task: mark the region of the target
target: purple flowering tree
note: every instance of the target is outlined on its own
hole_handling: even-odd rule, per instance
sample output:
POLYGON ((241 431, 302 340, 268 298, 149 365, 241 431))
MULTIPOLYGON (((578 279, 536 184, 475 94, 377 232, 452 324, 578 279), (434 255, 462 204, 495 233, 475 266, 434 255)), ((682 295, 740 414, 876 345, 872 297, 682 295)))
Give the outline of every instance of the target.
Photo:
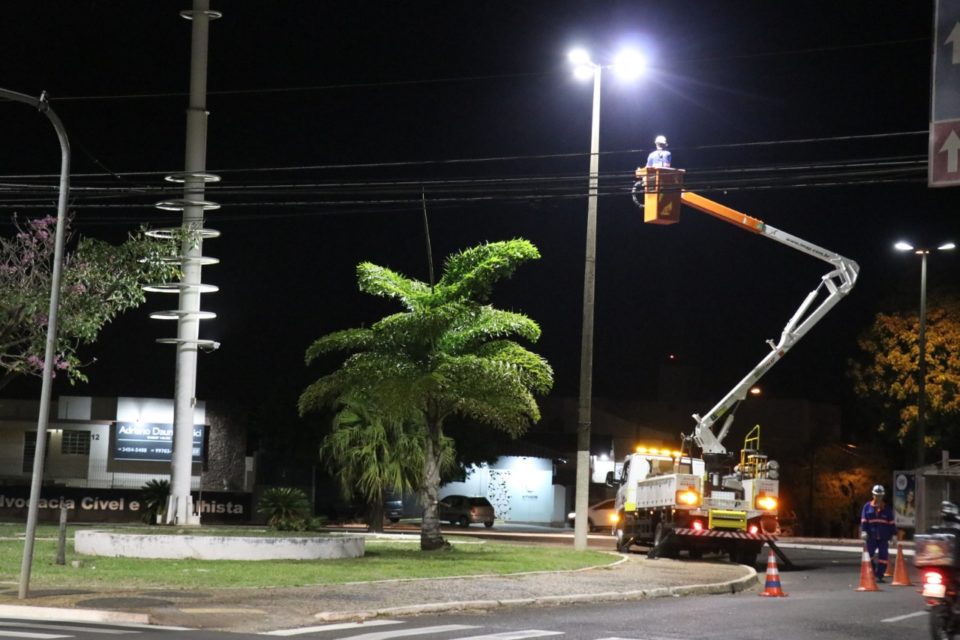
MULTIPOLYGON (((75 351, 80 345, 93 343, 104 325, 124 311, 138 306, 145 301, 143 284, 167 281, 179 277, 178 267, 163 259, 176 254, 176 243, 155 240, 145 236, 142 231, 129 235, 125 242, 115 245, 91 238, 72 238, 69 218, 66 233, 68 244, 63 267, 55 370, 66 374, 71 382, 87 380, 75 351)), ((19 375, 41 375, 46 341, 53 261, 56 217, 48 216, 31 219, 14 218, 14 237, 0 237, 0 390, 19 375)))

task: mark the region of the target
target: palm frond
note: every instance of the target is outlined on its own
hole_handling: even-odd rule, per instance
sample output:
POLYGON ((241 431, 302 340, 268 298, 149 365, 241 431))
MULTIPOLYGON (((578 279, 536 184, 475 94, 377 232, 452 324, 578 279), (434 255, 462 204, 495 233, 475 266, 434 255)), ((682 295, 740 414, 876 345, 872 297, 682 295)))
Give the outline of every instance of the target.
POLYGON ((469 299, 484 302, 489 296, 495 283, 501 279, 510 277, 521 263, 540 257, 540 253, 532 243, 523 239, 510 240, 483 244, 452 255, 446 260, 443 274, 436 287, 436 294, 446 301, 469 299))
POLYGON ((471 317, 465 319, 445 335, 442 347, 454 353, 462 353, 470 351, 491 340, 517 336, 536 343, 541 334, 539 324, 523 314, 497 309, 488 305, 474 307, 471 317))
POLYGON ((305 360, 308 365, 319 356, 334 352, 354 352, 370 348, 375 337, 373 332, 369 329, 357 328, 332 332, 314 341, 307 350, 305 360))
POLYGON ((431 294, 429 285, 417 280, 406 277, 388 268, 373 264, 369 262, 362 262, 357 269, 359 290, 377 296, 397 299, 406 309, 412 311, 420 308, 422 299, 431 294))

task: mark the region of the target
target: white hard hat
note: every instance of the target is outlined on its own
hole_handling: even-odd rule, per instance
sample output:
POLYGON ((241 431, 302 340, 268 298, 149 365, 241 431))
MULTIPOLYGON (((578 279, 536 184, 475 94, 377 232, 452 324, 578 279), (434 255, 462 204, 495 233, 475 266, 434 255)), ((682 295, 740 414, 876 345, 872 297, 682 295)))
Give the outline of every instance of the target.
POLYGON ((885 495, 885 491, 883 486, 878 484, 874 486, 872 490, 872 494, 876 496, 883 496, 885 495))
POLYGON ((667 140, 665 136, 663 135, 657 135, 655 139, 655 144, 660 145, 660 144, 665 145, 667 145, 667 140))

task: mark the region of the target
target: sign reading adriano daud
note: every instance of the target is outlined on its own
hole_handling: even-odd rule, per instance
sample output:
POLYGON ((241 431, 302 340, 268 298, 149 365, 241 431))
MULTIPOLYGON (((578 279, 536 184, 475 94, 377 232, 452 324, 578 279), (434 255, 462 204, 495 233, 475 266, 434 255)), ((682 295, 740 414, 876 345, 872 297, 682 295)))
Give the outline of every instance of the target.
MULTIPOLYGON (((172 456, 173 444, 173 425, 161 423, 117 422, 115 428, 113 460, 148 461, 170 462, 172 456)), ((202 462, 205 426, 196 424, 193 429, 192 457, 194 462, 202 462)))

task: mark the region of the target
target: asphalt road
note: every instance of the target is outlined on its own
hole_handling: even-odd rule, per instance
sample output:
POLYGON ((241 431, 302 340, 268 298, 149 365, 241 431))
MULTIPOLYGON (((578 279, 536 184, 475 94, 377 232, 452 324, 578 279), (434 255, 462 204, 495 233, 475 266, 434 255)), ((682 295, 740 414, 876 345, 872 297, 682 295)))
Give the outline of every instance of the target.
MULTIPOLYGON (((544 637, 558 637, 580 640, 691 640, 701 638, 740 640, 788 640, 833 639, 905 640, 927 638, 927 619, 916 587, 893 587, 884 583, 880 592, 861 593, 854 591, 859 581, 859 554, 847 552, 790 549, 786 551, 797 569, 779 574, 786 598, 760 598, 754 590, 731 595, 667 598, 621 603, 603 603, 546 607, 497 609, 486 613, 428 615, 393 619, 375 619, 360 623, 343 623, 276 631, 272 635, 322 639, 383 640, 406 637, 436 640, 505 640, 544 637)), ((225 639, 238 640, 262 636, 242 634, 120 626, 0 621, 0 637, 18 637, 39 640, 58 638, 145 638, 225 639)))

